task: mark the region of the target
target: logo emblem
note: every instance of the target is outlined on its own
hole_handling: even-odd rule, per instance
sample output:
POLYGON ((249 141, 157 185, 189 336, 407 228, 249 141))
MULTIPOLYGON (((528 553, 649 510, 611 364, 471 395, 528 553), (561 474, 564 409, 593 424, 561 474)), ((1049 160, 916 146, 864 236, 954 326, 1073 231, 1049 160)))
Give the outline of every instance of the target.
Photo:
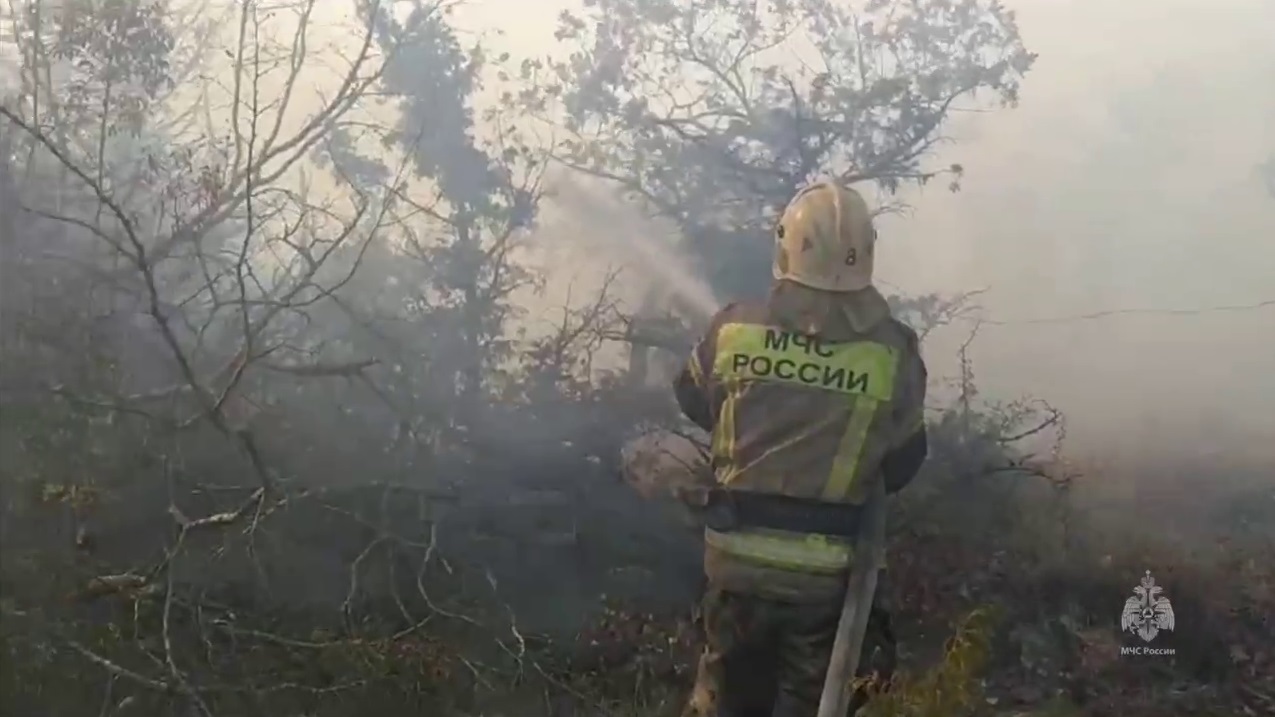
POLYGON ((1150 572, 1147 570, 1139 585, 1133 589, 1134 595, 1126 600, 1121 619, 1122 632, 1131 632, 1142 638, 1146 642, 1150 642, 1162 631, 1173 631, 1175 624, 1173 608, 1168 598, 1161 595, 1163 588, 1157 585, 1150 572))

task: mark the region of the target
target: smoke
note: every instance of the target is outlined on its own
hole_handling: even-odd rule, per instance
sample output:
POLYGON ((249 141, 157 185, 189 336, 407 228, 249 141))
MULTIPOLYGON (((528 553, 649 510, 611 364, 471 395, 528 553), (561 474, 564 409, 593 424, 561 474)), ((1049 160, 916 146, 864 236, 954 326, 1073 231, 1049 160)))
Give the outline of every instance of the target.
POLYGON ((710 318, 722 304, 707 282, 693 271, 691 262, 676 246, 677 231, 666 223, 643 215, 638 208, 615 198, 606 185, 585 186, 581 179, 564 172, 553 177, 551 191, 552 203, 561 214, 561 234, 569 238, 575 258, 586 262, 604 260, 627 270, 627 275, 644 290, 653 288, 662 292, 702 319, 710 318))

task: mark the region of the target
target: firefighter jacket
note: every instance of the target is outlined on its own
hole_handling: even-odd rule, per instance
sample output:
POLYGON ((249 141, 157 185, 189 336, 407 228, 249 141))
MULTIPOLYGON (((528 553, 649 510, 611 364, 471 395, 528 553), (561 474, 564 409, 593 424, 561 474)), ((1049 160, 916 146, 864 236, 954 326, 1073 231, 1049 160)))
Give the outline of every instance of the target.
POLYGON ((713 470, 720 495, 732 506, 741 498, 778 504, 791 515, 794 505, 802 516, 778 528, 747 523, 716 526, 710 519, 705 530, 705 569, 709 582, 720 588, 798 601, 826 599, 841 592, 853 557, 853 530, 832 530, 828 516, 852 516, 866 500, 872 481, 886 480, 887 492, 896 491, 914 475, 925 453, 923 410, 926 375, 915 332, 891 316, 884 298, 874 289, 840 295, 822 294, 825 305, 815 323, 802 320, 800 307, 804 288, 787 289, 799 299, 789 302, 780 290, 767 302, 729 304, 716 315, 673 386, 684 414, 711 433, 713 470), (902 477, 887 480, 882 467, 908 453, 902 477))

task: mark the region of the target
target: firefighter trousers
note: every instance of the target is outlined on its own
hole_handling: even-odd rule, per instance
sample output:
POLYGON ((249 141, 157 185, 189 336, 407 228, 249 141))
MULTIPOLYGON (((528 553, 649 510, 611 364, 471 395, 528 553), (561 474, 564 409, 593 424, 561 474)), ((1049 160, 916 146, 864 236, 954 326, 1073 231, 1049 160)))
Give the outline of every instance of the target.
MULTIPOLYGON (((788 603, 717 589, 709 585, 701 602, 705 646, 699 662, 695 685, 682 717, 815 717, 841 612, 843 601, 811 604, 788 603)), ((888 611, 878 588, 870 614, 858 675, 884 687, 888 683, 897 662, 897 649, 888 611)), ((867 692, 861 689, 855 692, 847 715, 854 715, 867 700, 867 692)))

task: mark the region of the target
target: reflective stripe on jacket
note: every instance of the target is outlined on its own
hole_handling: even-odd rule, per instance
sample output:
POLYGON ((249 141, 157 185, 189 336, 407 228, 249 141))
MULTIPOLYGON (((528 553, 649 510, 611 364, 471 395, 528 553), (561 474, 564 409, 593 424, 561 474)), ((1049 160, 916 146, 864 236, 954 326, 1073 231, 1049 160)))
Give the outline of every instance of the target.
MULTIPOLYGON (((924 373, 914 332, 890 318, 863 332, 846 332, 834 337, 812 336, 782 328, 770 317, 766 305, 734 304, 720 311, 689 361, 683 376, 704 397, 705 427, 711 428, 713 468, 718 484, 731 488, 846 504, 863 504, 871 481, 880 479, 881 459, 921 425, 920 397, 924 396, 924 373)), ((848 569, 853 554, 849 540, 827 536, 750 528, 721 532, 705 529, 706 547, 769 568, 819 574, 838 573, 848 569)))
POLYGON ((854 548, 847 539, 813 534, 796 534, 764 529, 744 529, 727 532, 719 532, 705 528, 705 539, 707 546, 746 560, 755 564, 778 569, 823 574, 838 574, 850 567, 854 548))

